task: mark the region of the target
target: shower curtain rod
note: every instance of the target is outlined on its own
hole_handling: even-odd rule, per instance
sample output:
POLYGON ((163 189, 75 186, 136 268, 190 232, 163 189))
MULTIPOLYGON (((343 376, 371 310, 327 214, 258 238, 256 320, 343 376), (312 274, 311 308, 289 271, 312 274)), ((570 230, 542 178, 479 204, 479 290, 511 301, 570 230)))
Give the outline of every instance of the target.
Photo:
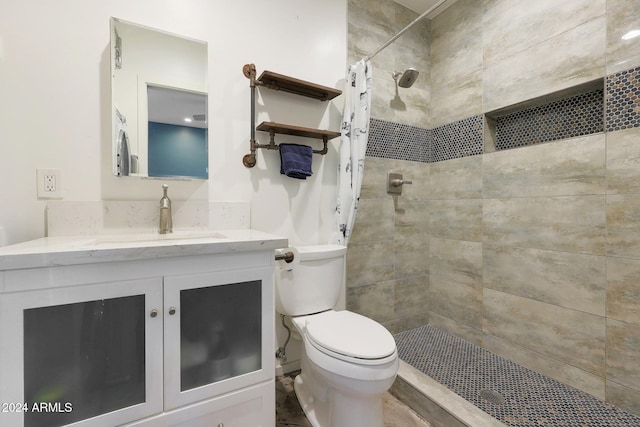
POLYGON ((363 59, 364 63, 365 62, 371 59, 388 46, 412 27, 424 18, 433 11, 439 7, 443 4, 449 0, 440 0, 439 2, 430 8, 401 30, 387 41, 381 45, 375 50, 363 59))

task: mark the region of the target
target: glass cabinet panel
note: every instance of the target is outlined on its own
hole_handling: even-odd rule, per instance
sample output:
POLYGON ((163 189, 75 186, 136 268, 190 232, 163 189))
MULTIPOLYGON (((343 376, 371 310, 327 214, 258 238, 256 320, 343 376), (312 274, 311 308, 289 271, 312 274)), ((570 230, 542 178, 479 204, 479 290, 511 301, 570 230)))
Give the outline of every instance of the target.
POLYGON ((0 366, 0 402, 19 402, 22 406, 11 412, 0 414, 0 426, 31 427, 50 427, 71 424, 96 427, 111 427, 162 412, 162 366, 162 278, 150 278, 0 294, 0 350, 3 362, 0 366))
POLYGON ((273 268, 268 265, 263 267, 198 274, 164 277, 164 358, 165 410, 175 408, 211 397, 242 389, 273 378, 273 359, 275 351, 273 341, 273 268))
POLYGON ((261 282, 256 280, 217 286, 180 290, 180 359, 181 373, 180 390, 184 391, 261 369, 261 282))
POLYGON ((24 414, 24 427, 42 427, 63 425, 145 402, 145 295, 137 295, 125 297, 35 308, 24 310, 24 400, 32 410, 34 403, 42 406, 42 411, 31 410, 24 414))

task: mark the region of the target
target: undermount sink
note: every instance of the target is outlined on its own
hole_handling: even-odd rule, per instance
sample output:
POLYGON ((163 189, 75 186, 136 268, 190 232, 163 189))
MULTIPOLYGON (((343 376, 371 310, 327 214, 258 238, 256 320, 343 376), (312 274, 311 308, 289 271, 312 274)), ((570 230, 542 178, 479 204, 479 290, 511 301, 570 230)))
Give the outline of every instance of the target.
POLYGON ((96 245, 108 244, 127 243, 155 242, 184 240, 203 239, 215 239, 213 240, 225 239, 226 237, 220 233, 206 230, 182 230, 167 234, 151 233, 137 233, 127 234, 105 235, 95 239, 89 244, 96 245))

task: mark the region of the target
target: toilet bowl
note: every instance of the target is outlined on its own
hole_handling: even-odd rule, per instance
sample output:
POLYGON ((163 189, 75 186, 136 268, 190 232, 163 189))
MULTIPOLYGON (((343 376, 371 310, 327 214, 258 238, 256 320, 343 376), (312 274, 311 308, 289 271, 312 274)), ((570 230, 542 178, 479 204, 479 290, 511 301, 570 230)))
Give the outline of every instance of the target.
POLYGON ((291 317, 291 321, 303 340, 301 372, 295 379, 294 387, 299 401, 310 423, 315 427, 365 426, 370 427, 383 427, 382 396, 391 386, 396 376, 399 364, 395 341, 389 331, 377 322, 362 315, 345 310, 337 311, 333 309, 343 283, 344 259, 346 248, 334 245, 297 248, 301 258, 299 266, 289 271, 276 273, 276 290, 278 311, 291 317), (278 295, 289 290, 286 296, 278 295))
POLYGON ((396 376, 399 364, 395 343, 390 333, 378 323, 361 315, 347 311, 336 311, 331 310, 317 314, 297 317, 291 320, 304 340, 304 350, 301 374, 297 376, 294 387, 302 408, 313 426, 362 426, 383 427, 383 422, 381 396, 390 388, 396 376))

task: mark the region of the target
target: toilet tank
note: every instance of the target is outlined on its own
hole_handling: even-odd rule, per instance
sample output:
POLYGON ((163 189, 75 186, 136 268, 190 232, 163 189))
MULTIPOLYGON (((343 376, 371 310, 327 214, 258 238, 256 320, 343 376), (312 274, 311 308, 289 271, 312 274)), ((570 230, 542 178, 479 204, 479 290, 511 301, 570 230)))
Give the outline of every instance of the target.
POLYGON ((332 309, 338 301, 344 285, 344 275, 346 247, 339 245, 317 245, 315 246, 296 246, 295 248, 299 253, 299 263, 293 265, 291 269, 287 271, 287 266, 281 263, 276 266, 276 308, 279 313, 291 316, 306 315, 332 309))

